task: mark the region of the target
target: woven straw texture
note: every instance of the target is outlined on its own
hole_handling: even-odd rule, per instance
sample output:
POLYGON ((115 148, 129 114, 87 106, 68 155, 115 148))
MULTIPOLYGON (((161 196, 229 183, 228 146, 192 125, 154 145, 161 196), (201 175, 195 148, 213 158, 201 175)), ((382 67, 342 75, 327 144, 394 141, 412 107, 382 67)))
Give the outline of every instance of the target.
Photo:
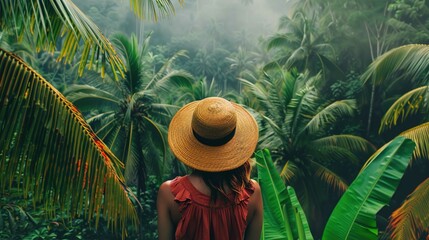
POLYGON ((258 127, 256 121, 249 112, 239 105, 218 97, 213 97, 189 103, 180 109, 173 118, 169 126, 168 141, 173 154, 186 165, 194 169, 209 172, 219 172, 234 169, 245 163, 252 155, 256 147, 258 139, 258 127), (235 134, 228 142, 220 146, 211 146, 201 143, 194 135, 192 126, 194 126, 194 131, 205 138, 210 139, 216 139, 221 138, 229 133, 235 128, 235 134))

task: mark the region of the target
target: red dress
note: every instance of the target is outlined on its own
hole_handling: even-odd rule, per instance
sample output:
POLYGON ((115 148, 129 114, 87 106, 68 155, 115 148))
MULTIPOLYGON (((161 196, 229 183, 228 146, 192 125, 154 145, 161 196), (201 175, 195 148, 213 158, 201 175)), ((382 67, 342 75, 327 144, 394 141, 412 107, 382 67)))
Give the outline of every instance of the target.
POLYGON ((254 187, 244 189, 235 201, 226 201, 219 197, 214 203, 210 203, 210 197, 202 193, 195 188, 190 181, 187 175, 183 177, 176 177, 171 183, 171 190, 179 207, 182 216, 177 226, 175 234, 176 240, 236 240, 243 239, 247 223, 246 221, 248 210, 247 206, 250 198, 254 191, 254 187))

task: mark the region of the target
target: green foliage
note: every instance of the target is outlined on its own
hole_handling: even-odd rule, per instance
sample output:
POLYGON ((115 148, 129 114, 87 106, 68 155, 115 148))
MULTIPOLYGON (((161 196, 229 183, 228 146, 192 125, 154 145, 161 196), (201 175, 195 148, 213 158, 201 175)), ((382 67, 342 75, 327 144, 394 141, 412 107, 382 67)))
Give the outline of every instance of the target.
POLYGON ((324 79, 329 79, 327 77, 329 73, 338 78, 343 78, 343 71, 335 64, 335 54, 334 47, 326 40, 324 30, 317 18, 315 14, 308 13, 300 9, 294 11, 292 17, 283 16, 280 20, 280 29, 285 31, 268 38, 268 49, 277 49, 275 61, 268 63, 264 68, 265 70, 274 68, 278 65, 284 66, 285 69, 289 70, 296 67, 300 72, 308 71, 313 75, 321 72, 324 79))
POLYGON ((141 232, 143 239, 148 240, 158 240, 157 221, 157 215, 156 202, 158 190, 161 183, 158 179, 158 176, 150 175, 147 180, 147 187, 146 191, 142 193, 140 197, 143 208, 143 215, 142 220, 143 222, 141 232))
MULTIPOLYGON (((41 240, 50 239, 67 239, 72 240, 87 239, 102 240, 107 239, 118 240, 122 238, 120 234, 114 234, 107 228, 107 222, 101 219, 97 231, 94 227, 95 223, 95 219, 89 221, 81 217, 71 218, 62 212, 60 208, 52 206, 50 211, 46 211, 46 206, 40 205, 33 205, 31 196, 24 200, 20 195, 20 189, 13 188, 8 191, 3 193, 0 198, 0 239, 7 239, 41 240), (49 217, 46 213, 50 213, 49 217)), ((126 226, 131 233, 137 232, 131 226, 126 226)))
POLYGON ((402 137, 397 137, 380 149, 368 160, 369 164, 365 166, 362 171, 352 183, 337 204, 329 219, 322 238, 327 240, 334 239, 377 239, 378 235, 378 228, 376 224, 376 214, 380 211, 382 207, 388 204, 398 185, 406 169, 411 158, 412 153, 415 147, 415 143, 409 139, 402 137))
POLYGON ((257 163, 258 175, 258 181, 261 187, 264 210, 264 221, 261 239, 281 239, 292 240, 296 239, 303 240, 312 240, 313 238, 304 213, 292 187, 286 187, 283 182, 274 165, 268 149, 256 151, 255 155, 257 163))
MULTIPOLYGON (((405 129, 399 135, 406 137, 412 140, 417 144, 416 149, 413 154, 413 163, 422 159, 427 160, 429 155, 429 122, 427 122, 427 88, 427 84, 429 79, 427 73, 428 66, 427 61, 429 54, 429 49, 427 45, 411 44, 392 49, 373 62, 364 75, 363 79, 371 78, 375 83, 384 88, 389 87, 394 84, 404 89, 402 93, 394 98, 387 111, 384 113, 379 130, 381 134, 386 135, 392 132, 393 128, 398 125, 401 129, 405 129)), ((427 175, 423 175, 423 182, 419 184, 405 200, 400 207, 393 212, 389 221, 388 232, 393 239, 417 239, 427 228, 426 221, 427 211, 427 204, 429 196, 427 185, 427 175)), ((411 174, 419 175, 414 169, 411 174)))
MULTIPOLYGON (((334 201, 335 195, 327 196, 323 191, 328 189, 341 194, 348 186, 344 173, 355 174, 361 158, 374 150, 373 145, 363 138, 346 133, 337 134, 332 131, 334 124, 341 124, 346 119, 352 118, 356 112, 356 102, 350 99, 334 101, 327 101, 317 89, 316 84, 320 79, 320 75, 310 76, 306 73, 301 75, 295 71, 286 71, 279 68, 274 71, 267 72, 254 83, 243 80, 250 105, 260 115, 260 136, 259 147, 271 149, 274 161, 282 167, 280 174, 285 181, 295 189, 312 227, 323 227, 323 216, 327 217, 329 211, 326 202, 334 201), (321 196, 330 197, 329 201, 320 197, 321 196)), ((317 234, 316 229, 312 232, 317 234)), ((319 229, 320 234, 323 229, 319 229)))
POLYGON ((360 80, 359 75, 357 72, 351 71, 351 72, 347 74, 345 80, 339 80, 334 83, 330 86, 330 89, 332 93, 332 96, 336 99, 356 99, 358 96, 359 91, 362 89, 362 83, 360 80))
POLYGON ((101 218, 105 218, 111 228, 124 231, 128 224, 137 224, 137 215, 128 189, 124 184, 124 178, 121 171, 122 164, 104 143, 99 140, 75 106, 32 69, 13 54, 0 50, 0 70, 2 74, 0 80, 0 153, 0 195, 13 187, 19 188, 22 197, 32 196, 33 205, 43 203, 48 214, 56 207, 71 216, 80 216, 85 215, 88 221, 95 220, 96 228, 101 218))
POLYGON ((118 56, 108 40, 100 31, 97 26, 70 1, 64 1, 60 0, 52 1, 40 1, 33 0, 29 1, 2 1, 0 5, 0 27, 8 29, 13 29, 15 34, 21 39, 25 36, 30 36, 34 41, 36 49, 43 49, 53 53, 57 48, 58 43, 61 49, 58 60, 65 60, 66 63, 70 63, 74 58, 79 49, 78 46, 82 43, 83 49, 80 58, 78 71, 81 75, 86 67, 90 69, 96 66, 101 66, 102 76, 106 67, 109 66, 115 74, 123 75, 124 67, 118 56))

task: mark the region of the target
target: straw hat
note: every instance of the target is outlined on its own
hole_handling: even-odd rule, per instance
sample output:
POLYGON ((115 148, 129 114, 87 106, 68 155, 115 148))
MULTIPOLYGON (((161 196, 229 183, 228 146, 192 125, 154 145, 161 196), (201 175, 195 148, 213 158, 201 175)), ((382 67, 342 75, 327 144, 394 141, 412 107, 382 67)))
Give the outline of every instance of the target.
POLYGON ((236 104, 219 97, 211 97, 189 103, 180 109, 173 118, 169 126, 168 137, 169 146, 176 157, 185 164, 190 167, 199 170, 209 172, 219 172, 234 169, 245 163, 252 155, 256 147, 258 139, 258 127, 256 122, 252 115, 242 107, 236 104))

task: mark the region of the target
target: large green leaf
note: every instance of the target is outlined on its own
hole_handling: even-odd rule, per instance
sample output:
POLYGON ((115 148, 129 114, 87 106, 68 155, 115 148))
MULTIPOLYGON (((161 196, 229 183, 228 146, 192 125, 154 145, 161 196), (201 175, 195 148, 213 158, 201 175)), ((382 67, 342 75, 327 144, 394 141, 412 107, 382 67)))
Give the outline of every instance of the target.
POLYGON ((300 204, 292 187, 286 187, 272 161, 271 156, 268 150, 264 149, 256 152, 255 155, 257 162, 258 176, 258 180, 261 187, 264 210, 264 217, 263 230, 261 235, 261 239, 287 239, 291 240, 296 239, 313 239, 305 216, 300 204))
POLYGON ((397 187, 410 160, 413 151, 415 147, 415 143, 409 139, 400 136, 391 141, 378 151, 370 158, 370 162, 357 177, 352 183, 339 201, 331 215, 325 228, 323 236, 323 240, 340 239, 364 239, 366 240, 377 239, 378 233, 378 229, 376 223, 376 215, 382 207, 388 204, 397 187))
POLYGON ((96 228, 100 217, 105 218, 111 228, 117 231, 121 231, 124 237, 126 233, 126 227, 130 222, 136 226, 138 220, 137 215, 121 172, 123 165, 106 146, 94 133, 76 107, 36 72, 15 56, 0 49, 0 192, 7 190, 12 186, 20 189, 24 197, 32 196, 35 204, 43 202, 47 206, 57 206, 72 217, 84 215, 89 221, 95 220, 96 228))
MULTIPOLYGON (((287 190, 288 192, 286 206, 287 206, 286 211, 288 212, 286 212, 290 220, 289 222, 293 222, 297 225, 291 227, 296 228, 298 236, 294 235, 292 239, 309 240, 313 240, 313 237, 311 233, 309 225, 306 218, 305 214, 297 197, 295 191, 291 186, 287 186, 287 190), (291 221, 294 219, 296 221, 291 221)), ((295 233, 294 230, 293 233, 295 233)))

